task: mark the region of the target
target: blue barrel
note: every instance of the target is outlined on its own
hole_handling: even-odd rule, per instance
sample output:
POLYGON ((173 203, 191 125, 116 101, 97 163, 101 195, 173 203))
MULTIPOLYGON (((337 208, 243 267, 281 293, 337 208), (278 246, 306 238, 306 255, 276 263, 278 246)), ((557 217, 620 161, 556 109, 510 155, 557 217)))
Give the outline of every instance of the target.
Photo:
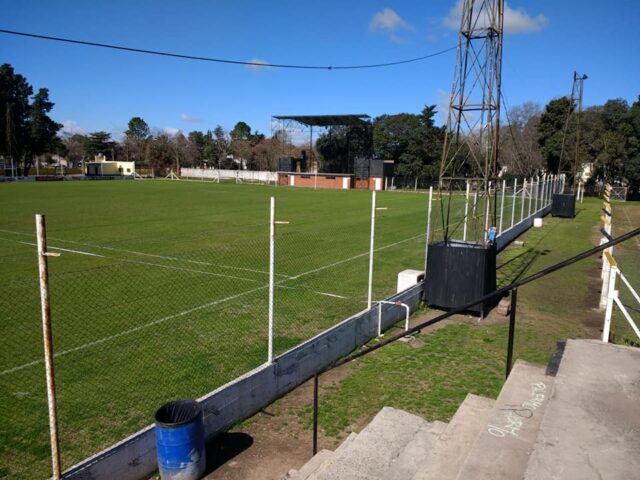
POLYGON ((159 408, 155 415, 156 448, 159 472, 162 480, 196 480, 201 478, 205 472, 206 462, 204 440, 203 412, 199 403, 193 400, 178 400, 166 404, 159 408))

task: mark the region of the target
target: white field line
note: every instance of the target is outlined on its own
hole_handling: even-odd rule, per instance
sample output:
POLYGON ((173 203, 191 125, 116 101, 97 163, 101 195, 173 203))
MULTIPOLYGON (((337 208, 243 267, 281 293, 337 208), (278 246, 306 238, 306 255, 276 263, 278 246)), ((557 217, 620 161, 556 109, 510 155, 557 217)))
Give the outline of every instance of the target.
MULTIPOLYGON (((112 340, 165 322, 213 306, 268 288, 268 285, 264 285, 228 297, 210 302, 175 314, 169 315, 142 325, 93 341, 54 354, 55 358, 86 349, 112 340)), ((289 280, 298 278, 360 258, 369 254, 369 252, 365 252, 331 264, 301 273, 293 277, 281 280, 275 283, 279 286, 283 283, 289 280)), ((0 376, 10 374, 38 364, 43 363, 44 359, 42 358, 0 372, 0 376)), ((379 251, 393 247, 424 236, 424 234, 419 235, 374 249, 374 251, 379 251)), ((331 296, 336 294, 327 294, 331 296)))
MULTIPOLYGON (((60 242, 67 243, 117 252, 126 253, 142 256, 157 258, 174 261, 183 262, 216 267, 239 270, 268 275, 270 272, 260 270, 221 264, 216 264, 208 262, 187 259, 176 257, 159 255, 136 251, 81 242, 52 237, 48 239, 60 242)), ((33 238, 36 235, 27 233, 0 229, 0 232, 26 236, 33 238)), ((276 273, 277 276, 288 277, 285 275, 276 273)))
MULTIPOLYGON (((230 275, 186 268, 134 260, 110 257, 93 253, 69 249, 48 245, 47 248, 52 250, 56 250, 78 254, 103 258, 110 258, 120 262, 130 263, 182 271, 232 279, 233 279, 255 283, 263 283, 263 281, 230 275)), ((34 246, 38 245, 34 243, 8 239, 0 237, 0 240, 34 246)))
MULTIPOLYGON (((351 297, 348 297, 336 294, 331 293, 312 290, 307 290, 309 291, 316 294, 336 298, 344 299, 348 299, 351 297)), ((278 285, 279 288, 294 290, 298 290, 301 288, 297 287, 293 287, 281 285, 278 285)))

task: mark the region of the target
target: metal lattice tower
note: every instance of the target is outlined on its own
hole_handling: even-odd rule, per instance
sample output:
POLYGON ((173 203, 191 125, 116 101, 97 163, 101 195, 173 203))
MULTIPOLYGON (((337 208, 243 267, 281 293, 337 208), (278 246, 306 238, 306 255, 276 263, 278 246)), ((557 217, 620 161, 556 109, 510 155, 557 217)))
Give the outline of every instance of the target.
POLYGON ((474 204, 474 214, 467 219, 470 229, 469 241, 486 245, 488 233, 495 224, 495 203, 491 196, 496 179, 498 155, 502 50, 504 0, 464 0, 462 10, 457 53, 439 180, 444 238, 445 243, 453 238, 461 222, 457 220, 455 226, 451 220, 453 195, 445 193, 465 188, 465 183, 470 181, 478 202, 474 204))
POLYGON ((575 156, 573 170, 573 187, 575 192, 578 182, 578 171, 581 166, 579 159, 580 131, 580 122, 582 111, 583 94, 584 86, 584 81, 588 78, 586 74, 579 74, 574 70, 571 98, 572 105, 575 105, 576 117, 576 131, 575 152, 575 156))

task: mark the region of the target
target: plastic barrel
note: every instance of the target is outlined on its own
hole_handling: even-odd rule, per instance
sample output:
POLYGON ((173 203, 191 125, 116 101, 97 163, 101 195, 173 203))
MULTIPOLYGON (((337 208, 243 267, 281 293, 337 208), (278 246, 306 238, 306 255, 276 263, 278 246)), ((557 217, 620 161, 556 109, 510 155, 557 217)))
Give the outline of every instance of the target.
POLYGON ((164 405, 157 410, 155 417, 156 446, 159 472, 162 480, 196 480, 201 478, 205 471, 206 463, 204 439, 203 413, 200 404, 193 400, 177 400, 164 405))

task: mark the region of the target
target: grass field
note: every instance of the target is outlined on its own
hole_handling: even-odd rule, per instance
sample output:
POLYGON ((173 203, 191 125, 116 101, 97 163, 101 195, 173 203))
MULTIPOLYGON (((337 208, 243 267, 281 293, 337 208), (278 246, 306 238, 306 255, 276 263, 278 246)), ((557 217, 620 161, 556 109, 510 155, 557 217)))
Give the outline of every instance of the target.
MULTIPOLYGON (((275 349, 279 354, 366 307, 371 204, 370 191, 319 191, 246 185, 159 181, 101 182, 0 184, 3 213, 0 219, 0 278, 2 282, 0 340, 0 400, 5 407, 0 414, 0 477, 44 478, 50 470, 35 237, 34 213, 46 214, 49 249, 62 254, 50 260, 50 282, 62 455, 65 468, 151 423, 156 407, 175 398, 200 396, 267 361, 268 241, 269 196, 277 197, 277 219, 286 222, 277 226, 276 256, 275 349)), ((373 301, 394 294, 397 272, 407 268, 421 269, 424 265, 427 197, 424 193, 378 193, 373 288, 373 301)), ((432 239, 441 236, 437 202, 433 202, 432 239)), ((462 197, 456 197, 451 218, 459 218, 463 211, 462 197)), ((505 203, 505 228, 510 221, 512 205, 508 196, 505 203)), ((516 221, 529 207, 518 202, 514 208, 516 221)))
MULTIPOLYGON (((160 181, 0 184, 3 212, 0 221, 0 278, 2 282, 0 346, 0 477, 43 478, 49 473, 48 430, 33 214, 46 214, 49 249, 62 255, 49 260, 57 387, 63 460, 65 468, 150 423, 155 409, 166 401, 183 397, 198 397, 267 361, 267 303, 269 195, 277 198, 277 218, 290 223, 278 225, 275 347, 278 354, 366 307, 371 193, 359 191, 317 191, 259 186, 160 181)), ((423 267, 426 195, 379 193, 377 215, 374 275, 374 300, 393 294, 398 270, 423 267)))

